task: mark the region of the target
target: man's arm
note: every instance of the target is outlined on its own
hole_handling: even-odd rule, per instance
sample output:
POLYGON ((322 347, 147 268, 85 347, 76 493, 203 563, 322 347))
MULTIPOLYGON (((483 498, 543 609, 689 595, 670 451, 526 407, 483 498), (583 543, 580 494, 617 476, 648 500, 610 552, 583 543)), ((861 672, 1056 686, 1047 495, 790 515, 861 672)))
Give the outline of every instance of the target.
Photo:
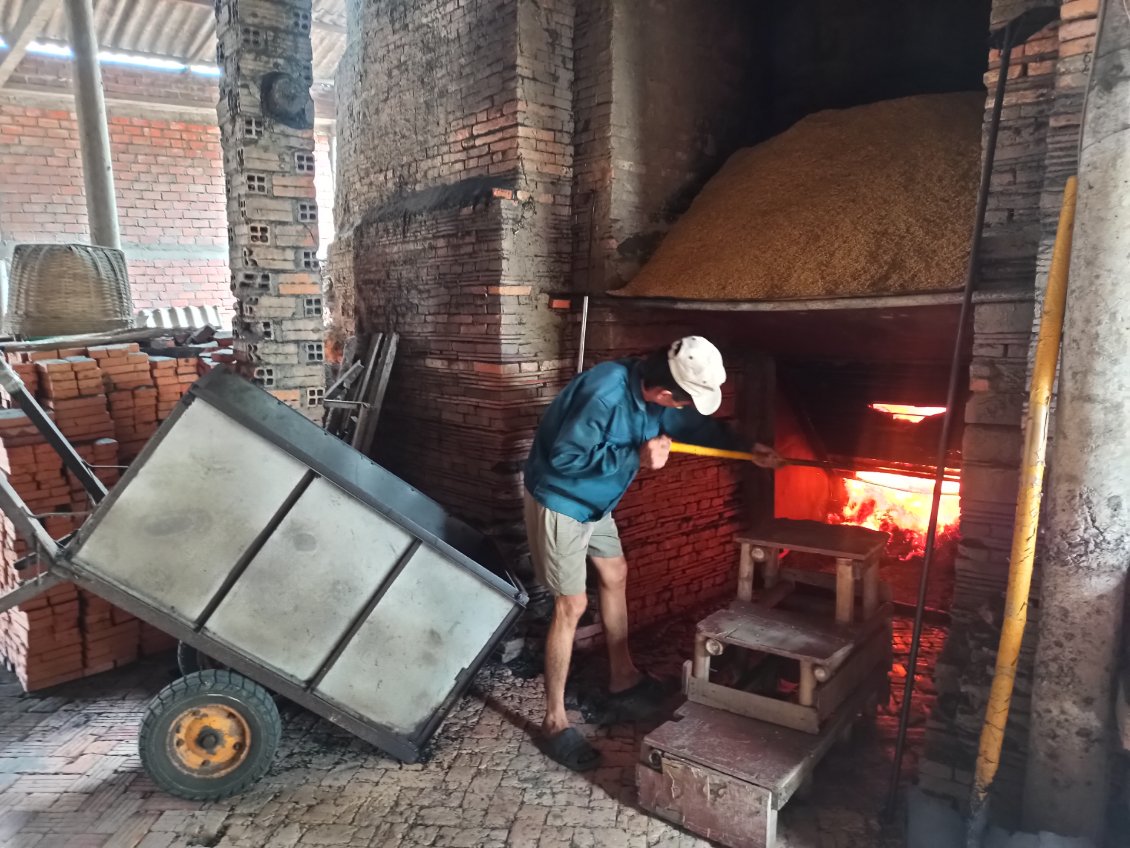
POLYGON ((607 437, 615 410, 598 397, 590 397, 578 406, 563 423, 550 452, 550 465, 561 475, 581 477, 602 476, 611 474, 625 462, 630 461, 640 449, 634 444, 611 444, 607 437))
POLYGON ((665 410, 660 423, 662 432, 681 442, 727 450, 747 451, 750 445, 738 436, 732 428, 718 419, 700 414, 691 406, 665 410))
POLYGON ((661 431, 678 441, 691 444, 727 450, 750 452, 754 454, 753 462, 761 467, 776 468, 782 466, 782 460, 773 448, 758 444, 752 446, 735 432, 733 428, 715 418, 701 415, 692 406, 678 409, 666 409, 661 420, 661 431))

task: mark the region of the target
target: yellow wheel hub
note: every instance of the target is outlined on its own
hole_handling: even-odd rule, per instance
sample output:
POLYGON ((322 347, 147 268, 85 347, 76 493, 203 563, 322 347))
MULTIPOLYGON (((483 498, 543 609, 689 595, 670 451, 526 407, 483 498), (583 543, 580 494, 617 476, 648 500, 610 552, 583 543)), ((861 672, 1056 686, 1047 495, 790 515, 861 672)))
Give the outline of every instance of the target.
POLYGON ((236 769, 248 756, 251 743, 251 731, 247 722, 235 709, 223 704, 205 704, 188 709, 177 716, 171 725, 168 740, 170 759, 183 771, 197 777, 219 778, 236 769))

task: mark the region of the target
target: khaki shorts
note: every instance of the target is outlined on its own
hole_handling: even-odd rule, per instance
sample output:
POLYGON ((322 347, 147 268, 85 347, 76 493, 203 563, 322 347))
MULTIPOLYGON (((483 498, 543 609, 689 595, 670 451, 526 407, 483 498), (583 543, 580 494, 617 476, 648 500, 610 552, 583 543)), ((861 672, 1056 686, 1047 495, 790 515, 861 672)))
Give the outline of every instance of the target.
POLYGON ((537 581, 559 595, 580 595, 586 592, 586 567, 587 557, 613 558, 623 555, 621 544, 614 518, 609 514, 596 521, 583 523, 542 506, 526 491, 524 495, 524 510, 526 529, 537 581))

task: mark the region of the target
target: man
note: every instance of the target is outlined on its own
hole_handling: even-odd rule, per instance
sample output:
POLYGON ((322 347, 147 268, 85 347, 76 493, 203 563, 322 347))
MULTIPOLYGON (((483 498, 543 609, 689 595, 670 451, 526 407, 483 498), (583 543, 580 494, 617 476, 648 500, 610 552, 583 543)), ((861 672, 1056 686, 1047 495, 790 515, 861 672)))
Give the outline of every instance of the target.
MULTIPOLYGON (((637 669, 629 652, 626 595, 627 566, 612 513, 641 466, 656 471, 667 463, 672 439, 731 449, 743 447, 729 429, 709 416, 718 410, 726 375, 720 351, 702 336, 687 336, 645 358, 602 363, 576 377, 550 405, 538 428, 525 469, 525 519, 537 580, 554 592, 555 604, 546 646, 545 677, 546 704, 541 743, 547 754, 574 771, 597 767, 601 755, 568 723, 563 696, 577 624, 586 609, 586 558, 591 558, 599 577, 600 610, 610 659, 609 699, 629 712, 641 710, 658 697, 657 684, 637 669)), ((765 467, 778 467, 780 459, 772 449, 757 444, 754 461, 765 467)))

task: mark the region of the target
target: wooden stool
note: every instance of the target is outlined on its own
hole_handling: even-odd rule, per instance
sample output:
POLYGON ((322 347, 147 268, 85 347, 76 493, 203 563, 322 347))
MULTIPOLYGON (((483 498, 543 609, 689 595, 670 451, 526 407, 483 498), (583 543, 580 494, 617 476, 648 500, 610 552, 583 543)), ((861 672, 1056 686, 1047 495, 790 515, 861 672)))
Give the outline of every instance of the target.
POLYGON ((844 625, 808 614, 737 601, 712 614, 697 624, 694 658, 684 676, 685 695, 694 702, 812 734, 820 733, 824 725, 838 716, 840 708, 872 680, 885 679, 891 663, 890 605, 884 605, 873 616, 858 624, 844 625), (710 681, 711 658, 723 654, 729 647, 793 660, 799 663, 799 684, 795 701, 769 697, 710 681))
MULTIPOLYGON (((874 616, 880 605, 878 570, 878 560, 889 539, 888 533, 847 525, 832 525, 814 521, 782 519, 771 519, 736 537, 741 549, 737 599, 749 602, 753 596, 754 577, 757 564, 764 565, 764 586, 772 588, 781 577, 780 553, 784 550, 801 551, 834 558, 836 563, 835 584, 837 622, 850 625, 855 619, 855 585, 857 580, 862 586, 862 617, 865 622, 874 616)), ((790 569, 789 578, 799 582, 821 583, 819 580, 805 579, 803 569, 790 569)))

